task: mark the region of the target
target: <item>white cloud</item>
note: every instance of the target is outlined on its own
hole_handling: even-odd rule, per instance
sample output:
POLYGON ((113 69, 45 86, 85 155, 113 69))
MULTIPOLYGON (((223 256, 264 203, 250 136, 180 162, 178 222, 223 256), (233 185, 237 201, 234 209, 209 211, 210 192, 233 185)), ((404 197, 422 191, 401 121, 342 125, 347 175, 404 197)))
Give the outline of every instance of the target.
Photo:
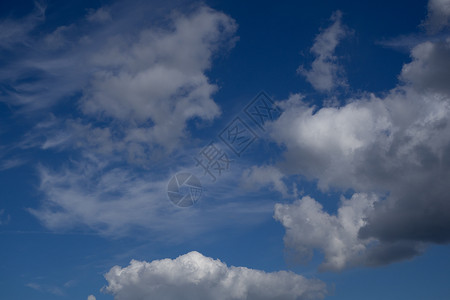
POLYGON ((9 214, 6 214, 4 209, 0 209, 0 225, 4 225, 8 224, 11 218, 9 214))
POLYGON ((311 66, 311 70, 307 70, 301 65, 296 72, 305 76, 307 81, 317 90, 323 92, 330 91, 339 86, 345 86, 347 81, 339 74, 342 72, 341 68, 337 62, 337 57, 334 56, 335 49, 342 39, 350 33, 341 23, 342 14, 339 10, 332 14, 331 20, 335 22, 329 27, 321 32, 315 39, 314 44, 310 50, 312 54, 316 57, 311 66))
POLYGON ((294 250, 298 259, 303 262, 308 261, 312 258, 314 248, 323 251, 325 261, 322 263, 321 268, 325 270, 340 270, 354 265, 359 262, 371 240, 360 240, 358 237, 358 232, 366 223, 365 219, 372 210, 374 203, 379 200, 375 195, 359 194, 354 194, 351 199, 341 199, 341 203, 336 215, 331 215, 324 211, 322 205, 307 195, 291 204, 276 204, 275 209, 274 218, 283 224, 286 229, 286 234, 284 238, 285 245, 289 248, 294 250))
POLYGON ((68 288, 73 287, 77 285, 77 281, 75 280, 70 280, 66 282, 65 282, 63 286, 65 287, 63 288, 68 288))
POLYGON ((10 51, 14 46, 21 45, 28 45, 31 41, 29 35, 36 27, 37 25, 45 19, 45 15, 46 7, 39 3, 40 2, 35 1, 35 7, 32 13, 25 17, 19 20, 11 19, 6 19, 0 20, 0 48, 4 48, 10 51))
POLYGON ((271 273, 240 267, 228 266, 219 260, 215 260, 196 252, 191 252, 172 260, 173 259, 156 260, 149 263, 135 260, 131 261, 130 265, 124 268, 115 265, 105 276, 109 284, 104 290, 114 295, 117 300, 157 299, 174 300, 183 299, 190 300, 215 299, 219 300, 232 299, 260 300, 281 299, 323 299, 327 293, 326 285, 321 281, 314 279, 307 279, 294 273, 282 271, 271 273))
POLYGON ((341 176, 344 169, 352 175, 351 168, 356 167, 351 162, 355 155, 369 144, 375 143, 381 137, 386 137, 385 143, 389 142, 389 136, 385 135, 391 127, 391 121, 388 117, 386 109, 380 99, 355 101, 343 107, 328 107, 315 111, 315 107, 308 107, 303 101, 300 95, 294 94, 287 101, 281 104, 285 110, 281 117, 272 125, 272 137, 277 141, 287 146, 286 156, 288 160, 283 170, 302 170, 303 175, 307 175, 310 179, 319 178, 318 186, 325 190, 330 184, 337 185, 341 184, 348 187, 353 185, 352 177, 341 176))
POLYGON ((93 295, 89 295, 87 298, 87 300, 96 300, 96 297, 93 295))
POLYGON ((3 161, 0 161, 0 171, 4 171, 10 169, 20 166, 26 163, 27 162, 25 159, 19 158, 12 158, 8 159, 4 159, 3 161))
MULTIPOLYGON (((212 58, 233 47, 236 40, 235 33, 237 26, 234 20, 225 14, 202 5, 186 5, 180 1, 168 3, 161 1, 159 8, 139 2, 116 3, 88 13, 86 18, 74 23, 32 36, 24 31, 23 36, 31 43, 33 51, 21 51, 13 62, 0 70, 0 80, 10 87, 1 99, 14 107, 19 107, 22 114, 29 114, 41 120, 19 145, 23 148, 39 148, 44 151, 66 155, 71 159, 60 165, 39 165, 41 203, 28 210, 48 228, 54 230, 87 229, 106 235, 120 236, 136 228, 148 230, 150 234, 170 231, 175 236, 186 235, 177 231, 172 221, 191 225, 188 235, 206 231, 206 223, 226 223, 219 215, 221 209, 226 211, 241 207, 244 215, 249 215, 251 210, 234 202, 204 209, 209 212, 209 216, 199 217, 199 210, 181 211, 170 205, 165 192, 170 173, 178 168, 162 158, 178 154, 184 142, 190 143, 187 123, 192 119, 210 121, 221 113, 212 97, 218 86, 211 82, 206 73, 212 66, 212 58), (75 108, 67 114, 49 114, 55 102, 75 108)), ((264 206, 264 214, 269 215, 267 202, 264 206)), ((12 161, 4 166, 11 167, 12 161)))
POLYGON ((64 169, 59 172, 52 172, 45 168, 41 167, 40 172, 41 181, 40 188, 45 197, 41 207, 28 210, 34 215, 48 228, 54 230, 61 230, 82 227, 86 227, 107 235, 122 235, 135 226, 156 227, 163 226, 163 216, 170 212, 170 205, 168 208, 164 195, 166 181, 156 181, 134 175, 128 170, 117 168, 105 171, 92 161, 88 163, 81 163, 74 169, 64 169))
POLYGON ((420 91, 427 91, 450 94, 450 39, 448 38, 447 40, 435 42, 424 42, 419 44, 412 49, 411 54, 412 62, 409 63, 403 66, 400 78, 404 81, 420 91))
POLYGON ((109 9, 105 7, 100 7, 99 9, 95 10, 89 10, 88 14, 86 15, 86 19, 91 22, 94 22, 103 23, 111 20, 112 18, 110 14, 109 9))
POLYGON ((284 175, 279 170, 272 166, 254 166, 250 168, 245 170, 244 169, 241 179, 241 184, 244 188, 249 189, 257 189, 261 188, 261 186, 265 187, 270 186, 274 190, 280 192, 284 197, 288 197, 288 190, 286 186, 283 181, 284 175))
POLYGON ((186 122, 191 119, 210 120, 219 115, 220 109, 211 97, 218 87, 211 83, 205 72, 211 68, 212 57, 220 51, 230 49, 237 40, 234 36, 237 26, 233 19, 222 13, 204 6, 189 10, 186 14, 172 13, 172 18, 163 25, 159 22, 149 23, 153 19, 162 18, 147 5, 131 5, 124 7, 118 3, 107 9, 103 7, 89 14, 88 18, 99 18, 108 12, 115 21, 88 27, 84 21, 63 26, 43 35, 41 39, 31 38, 24 31, 22 40, 29 39, 35 51, 22 53, 20 59, 2 68, 0 78, 9 88, 1 99, 28 112, 50 107, 55 103, 75 100, 82 113, 84 123, 106 122, 108 126, 116 125, 117 134, 142 145, 161 147, 171 151, 189 134, 186 129, 186 122), (33 79, 25 83, 23 78, 33 79), (148 13, 140 19, 142 12, 148 13))
POLYGON ((115 237, 138 234, 157 239, 163 238, 165 242, 174 241, 178 242, 207 233, 214 229, 252 226, 270 218, 273 207, 273 200, 259 198, 242 202, 240 197, 234 197, 238 191, 234 191, 235 183, 231 186, 226 180, 218 187, 208 186, 209 178, 201 178, 203 187, 210 192, 196 205, 187 209, 181 209, 173 205, 167 197, 167 184, 171 176, 177 173, 170 161, 154 162, 154 167, 163 170, 170 170, 174 173, 161 172, 125 167, 119 163, 115 164, 110 161, 107 154, 100 160, 94 153, 57 170, 52 170, 46 167, 39 167, 39 176, 41 180, 39 187, 43 200, 39 206, 28 209, 45 227, 55 231, 64 231, 75 230, 85 232, 94 232, 104 236, 115 237), (230 224, 230 216, 235 221, 230 224))
MULTIPOLYGON (((450 56, 442 55, 442 51, 424 51, 425 55, 419 55, 420 51, 414 51, 414 59, 411 63, 404 65, 401 76, 407 85, 400 85, 381 98, 369 93, 359 99, 348 99, 347 104, 340 107, 326 107, 319 109, 307 105, 297 93, 281 104, 285 110, 281 117, 272 126, 272 137, 277 141, 287 146, 285 170, 294 172, 301 170, 303 174, 319 180, 318 184, 323 190, 331 186, 338 186, 344 188, 356 188, 361 190, 379 188, 386 190, 397 184, 392 181, 403 170, 419 168, 427 168, 421 164, 419 150, 423 146, 434 155, 444 151, 450 137, 446 130, 450 105, 448 90, 444 88, 448 77, 443 74, 438 66, 448 64, 450 56), (440 82, 433 81, 432 78, 440 79, 440 82)), ((437 46, 427 41, 426 45, 419 45, 415 49, 421 48, 448 47, 448 41, 445 46, 439 41, 437 46)))
MULTIPOLYGON (((351 189, 357 192, 375 192, 380 195, 389 194, 367 216, 367 224, 359 229, 359 238, 375 238, 381 242, 377 247, 381 249, 391 246, 398 250, 398 241, 410 241, 410 244, 402 244, 404 257, 400 255, 394 259, 403 259, 421 253, 421 244, 429 242, 441 243, 450 241, 449 229, 444 231, 439 228, 450 228, 448 217, 450 207, 445 199, 450 191, 446 183, 450 178, 448 167, 450 155, 450 134, 448 128, 450 112, 450 98, 444 94, 426 93, 418 92, 413 88, 408 86, 394 89, 383 99, 371 95, 363 99, 355 100, 344 106, 337 108, 323 108, 314 112, 313 108, 307 107, 298 96, 294 96, 283 105, 290 106, 273 126, 273 138, 286 146, 285 158, 281 170, 287 174, 303 174, 312 180, 317 179, 318 186, 325 191, 331 187, 344 190, 351 189)), ((394 261, 392 257, 386 254, 387 250, 382 253, 374 248, 370 255, 376 256, 377 253, 386 257, 385 263, 394 261)), ((360 264, 383 264, 382 260, 372 256, 369 261, 360 260, 360 264)), ((302 252, 302 247, 296 247, 302 252)))
POLYGON ((32 283, 27 283, 26 286, 33 289, 37 291, 43 292, 51 294, 58 296, 63 296, 65 295, 64 291, 60 288, 56 286, 45 285, 41 285, 36 283, 30 282, 32 283))
POLYGON ((90 58, 94 65, 101 67, 101 71, 95 73, 89 86, 85 89, 81 105, 83 112, 89 115, 111 117, 117 120, 138 125, 129 129, 128 136, 147 143, 162 145, 171 150, 184 135, 186 121, 195 117, 210 120, 219 114, 220 110, 210 96, 218 89, 216 85, 210 83, 204 72, 211 67, 211 56, 220 46, 229 41, 236 29, 234 21, 226 15, 205 7, 201 7, 189 16, 178 15, 170 29, 152 29, 142 30, 136 40, 130 43, 125 37, 118 37, 106 42, 106 47, 90 58), (151 121, 152 126, 143 126, 151 121))
POLYGON ((450 25, 450 0, 429 0, 428 5, 428 17, 424 23, 425 26, 431 33, 435 33, 444 28, 450 25))
POLYGON ((27 283, 26 286, 35 290, 40 290, 41 288, 42 287, 38 284, 34 283, 27 283))
POLYGON ((339 269, 355 265, 378 265, 412 257, 423 252, 425 246, 430 243, 450 243, 450 205, 448 200, 450 175, 450 75, 450 39, 422 42, 413 48, 411 54, 412 61, 404 65, 401 71, 399 85, 380 97, 367 93, 357 99, 346 99, 344 106, 316 108, 308 106, 301 95, 294 95, 280 104, 284 109, 283 114, 272 125, 271 137, 286 148, 280 170, 287 175, 300 174, 316 182, 323 191, 332 188, 355 191, 356 195, 363 193, 376 193, 381 200, 371 209, 364 212, 366 222, 357 228, 357 235, 351 235, 352 239, 346 243, 362 251, 358 259, 348 258, 354 256, 345 248, 339 252, 332 242, 340 242, 348 233, 342 230, 338 212, 336 217, 325 214, 314 200, 304 200, 292 206, 299 214, 280 213, 279 207, 277 218, 283 221, 283 215, 290 216, 296 230, 292 229, 286 222, 282 222, 287 229, 286 244, 297 251, 300 257, 314 248, 321 249, 325 255, 324 268, 339 269), (317 227, 317 239, 310 240, 300 235, 309 213, 324 221, 326 225, 317 227), (370 247, 366 247, 365 240, 372 240, 370 247), (320 232, 327 232, 330 236, 324 235, 320 232))

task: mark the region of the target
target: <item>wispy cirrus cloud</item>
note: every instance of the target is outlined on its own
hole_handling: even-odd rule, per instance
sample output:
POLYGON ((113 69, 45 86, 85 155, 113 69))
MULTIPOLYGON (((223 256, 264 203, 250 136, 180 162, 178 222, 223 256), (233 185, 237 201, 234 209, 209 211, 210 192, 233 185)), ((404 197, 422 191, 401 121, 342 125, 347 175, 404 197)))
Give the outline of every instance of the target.
POLYGON ((317 90, 321 92, 329 92, 337 87, 346 85, 345 77, 342 76, 342 67, 338 64, 338 59, 334 54, 336 48, 341 40, 351 33, 342 23, 342 11, 335 11, 331 17, 332 25, 324 30, 316 36, 314 43, 310 50, 310 51, 315 57, 309 70, 302 65, 297 69, 297 73, 303 75, 310 84, 317 90))
POLYGON ((65 296, 65 294, 64 290, 59 287, 55 286, 46 285, 42 285, 34 282, 29 282, 31 283, 26 284, 26 287, 33 289, 40 292, 46 293, 57 296, 62 297, 60 296, 65 296))
POLYGON ((193 5, 180 2, 167 3, 156 9, 150 4, 142 5, 139 1, 127 4, 117 3, 89 11, 84 19, 52 29, 39 35, 28 36, 25 30, 23 40, 29 39, 29 51, 23 51, 2 69, 0 76, 3 92, 1 100, 18 109, 20 114, 40 120, 17 147, 67 155, 69 159, 61 164, 44 162, 39 164, 39 189, 42 193, 41 203, 28 209, 46 227, 56 231, 82 228, 110 236, 121 236, 136 228, 162 233, 172 227, 169 215, 192 225, 192 234, 204 231, 207 220, 196 222, 197 211, 180 211, 172 207, 165 192, 169 175, 159 162, 190 139, 186 123, 193 119, 209 121, 220 115, 220 108, 212 98, 218 87, 205 74, 211 69, 213 57, 231 49, 237 40, 235 34, 237 26, 234 20, 225 14, 203 5, 193 5), (68 113, 54 112, 53 108, 61 104, 75 108, 68 113), (182 14, 180 7, 186 8, 182 14))
POLYGON ((4 209, 0 209, 0 225, 5 225, 9 223, 11 219, 10 215, 6 213, 4 209))
POLYGON ((288 197, 289 194, 288 189, 283 181, 284 176, 285 175, 276 168, 272 166, 254 166, 250 168, 243 171, 241 179, 241 185, 245 188, 251 190, 251 189, 256 190, 268 186, 272 189, 282 194, 283 197, 288 197))
POLYGON ((29 46, 34 42, 30 34, 39 24, 45 20, 46 7, 43 3, 36 1, 35 3, 35 7, 32 13, 20 19, 11 18, 11 17, 1 20, 0 21, 0 49, 12 50, 13 47, 20 46, 29 46))

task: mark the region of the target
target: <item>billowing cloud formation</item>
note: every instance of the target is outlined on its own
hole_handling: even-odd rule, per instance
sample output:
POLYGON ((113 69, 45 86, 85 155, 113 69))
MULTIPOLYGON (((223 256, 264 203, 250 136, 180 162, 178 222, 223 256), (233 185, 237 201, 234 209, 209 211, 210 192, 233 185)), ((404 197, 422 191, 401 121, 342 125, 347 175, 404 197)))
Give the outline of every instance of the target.
POLYGON ((433 92, 446 94, 450 94, 449 77, 450 79, 450 38, 445 41, 431 42, 425 42, 414 47, 411 53, 412 62, 403 66, 400 78, 417 89, 424 92, 433 92))
POLYGON ((321 281, 314 279, 307 279, 294 273, 282 271, 273 273, 268 273, 243 267, 229 267, 221 261, 206 257, 197 252, 191 252, 173 260, 167 259, 153 261, 149 263, 133 260, 125 269, 115 265, 105 276, 109 284, 104 290, 114 295, 117 300, 157 299, 172 300, 184 299, 189 300, 206 300, 215 299, 219 300, 244 299, 248 300, 303 299, 323 299, 327 292, 326 285, 321 281))
POLYGON ((354 194, 351 199, 343 199, 336 216, 324 212, 321 204, 307 196, 291 204, 276 204, 274 217, 283 224, 286 229, 286 235, 284 239, 286 246, 297 250, 299 259, 307 261, 313 256, 313 249, 319 249, 323 251, 325 256, 325 261, 322 265, 323 269, 339 270, 346 266, 354 264, 355 260, 360 259, 360 254, 364 252, 370 240, 364 241, 358 238, 358 230, 366 224, 365 219, 370 211, 373 210, 373 205, 377 200, 376 196, 363 194, 354 194))
POLYGON ((333 187, 356 192, 355 196, 364 193, 376 193, 379 200, 366 202, 366 210, 361 210, 359 201, 343 202, 336 216, 328 216, 312 199, 306 198, 288 207, 277 206, 275 217, 287 227, 286 244, 302 255, 310 253, 311 249, 320 248, 325 254, 324 268, 339 269, 357 264, 376 265, 412 257, 422 252, 426 243, 446 243, 450 242, 450 142, 450 77, 448 72, 450 64, 450 39, 421 43, 412 49, 412 62, 404 65, 400 75, 401 83, 382 98, 369 94, 357 99, 348 99, 345 106, 316 108, 305 105, 301 95, 293 95, 282 104, 286 110, 272 126, 272 137, 287 148, 282 170, 288 174, 301 174, 318 181, 318 186, 324 190, 333 187), (348 209, 349 204, 365 221, 357 226, 341 217, 341 210, 348 209), (308 220, 324 220, 323 226, 316 222, 317 227, 310 241, 301 227, 308 224, 308 220), (351 232, 346 229, 345 224, 353 224, 351 232), (321 232, 328 232, 321 237, 321 232))
POLYGON ((342 198, 336 215, 331 215, 324 211, 320 203, 308 196, 296 201, 292 204, 276 204, 274 218, 280 222, 286 229, 284 241, 287 248, 294 251, 293 258, 299 262, 308 262, 312 257, 314 249, 320 250, 324 255, 324 261, 320 266, 320 270, 331 270, 336 271, 360 265, 369 266, 376 266, 411 257, 422 253, 425 249, 424 244, 410 241, 398 241, 387 243, 380 243, 376 238, 359 238, 359 230, 367 225, 367 218, 374 210, 375 205, 379 200, 377 196, 373 194, 356 193, 349 199, 342 198))
POLYGON ((138 141, 163 145, 170 149, 174 147, 177 141, 182 137, 186 121, 194 117, 210 119, 219 114, 219 108, 210 97, 217 87, 209 83, 204 71, 210 68, 212 55, 224 41, 232 36, 236 28, 235 21, 223 14, 203 6, 189 16, 177 16, 170 29, 147 29, 142 31, 131 44, 123 36, 106 41, 105 49, 91 58, 94 65, 100 66, 101 71, 95 72, 91 83, 85 90, 81 105, 83 112, 90 115, 102 115, 122 121, 132 121, 140 126, 130 130, 129 137, 138 141), (150 121, 153 126, 141 126, 150 121))
POLYGON ((337 57, 334 56, 335 49, 341 40, 350 32, 343 26, 341 20, 342 14, 339 10, 332 15, 331 19, 334 23, 329 27, 321 32, 316 38, 314 44, 310 50, 315 57, 310 70, 306 70, 302 65, 298 68, 297 72, 305 76, 307 81, 318 91, 330 91, 339 86, 346 85, 345 79, 339 76, 342 70, 337 61, 337 57))

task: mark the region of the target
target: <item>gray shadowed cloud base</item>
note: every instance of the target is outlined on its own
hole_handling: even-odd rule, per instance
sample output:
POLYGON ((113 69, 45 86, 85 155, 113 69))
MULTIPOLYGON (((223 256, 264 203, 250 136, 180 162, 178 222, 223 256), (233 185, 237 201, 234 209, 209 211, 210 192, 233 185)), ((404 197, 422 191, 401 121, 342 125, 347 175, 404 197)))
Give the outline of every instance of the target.
MULTIPOLYGON (((410 258, 422 253, 430 243, 444 244, 450 242, 450 97, 450 38, 431 39, 414 46, 411 52, 411 61, 402 67, 399 85, 380 98, 370 93, 356 99, 348 99, 345 106, 316 108, 307 106, 302 95, 296 94, 280 103, 286 110, 271 128, 273 139, 285 146, 284 161, 279 168, 286 174, 302 174, 311 179, 317 179, 319 188, 325 190, 332 188, 356 191, 350 199, 342 199, 336 215, 328 214, 317 201, 309 197, 303 197, 292 204, 276 205, 274 217, 286 227, 285 244, 304 260, 309 260, 313 249, 320 249, 326 256, 321 268, 327 270, 337 270, 360 265, 380 265, 410 258)), ((437 4, 448 5, 450 1, 431 1, 430 6, 437 4)), ((433 13, 431 9, 427 22, 433 23, 433 13)))

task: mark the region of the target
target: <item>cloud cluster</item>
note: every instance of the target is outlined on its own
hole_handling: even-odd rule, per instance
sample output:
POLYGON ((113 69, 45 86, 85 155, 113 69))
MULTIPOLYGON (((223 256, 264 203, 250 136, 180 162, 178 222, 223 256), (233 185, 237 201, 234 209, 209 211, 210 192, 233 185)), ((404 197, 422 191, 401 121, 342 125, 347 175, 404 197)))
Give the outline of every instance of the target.
POLYGON ((306 80, 317 90, 323 92, 329 92, 337 87, 346 85, 346 81, 340 75, 342 68, 337 62, 337 58, 334 54, 335 49, 341 40, 349 34, 349 30, 344 26, 342 24, 342 14, 340 11, 336 11, 331 17, 332 25, 321 32, 315 39, 314 45, 311 47, 310 51, 315 57, 310 70, 305 69, 304 66, 300 66, 297 70, 298 73, 306 77, 306 80))
POLYGON ((448 184, 450 177, 450 78, 450 39, 441 39, 418 44, 411 51, 411 62, 403 65, 398 86, 381 97, 368 93, 356 99, 348 99, 344 106, 316 108, 308 106, 301 95, 293 95, 281 104, 286 110, 272 126, 272 137, 286 148, 281 170, 287 174, 301 174, 317 181, 319 188, 325 190, 332 188, 355 191, 354 200, 342 202, 336 216, 329 216, 313 199, 305 198, 288 206, 277 206, 275 216, 286 228, 286 244, 303 256, 309 255, 312 249, 321 249, 325 255, 324 269, 340 269, 356 265, 379 265, 411 257, 421 253, 428 243, 450 243, 450 189, 448 184), (359 217, 349 222, 341 213, 350 206, 359 217), (365 193, 376 193, 377 201, 356 201, 365 193), (303 229, 314 223, 308 232, 303 229))
MULTIPOLYGON (((45 23, 45 10, 39 7, 21 22, 8 19, 0 23, 5 32, 17 32, 15 41, 6 36, 0 46, 11 59, 1 62, 0 81, 0 99, 18 110, 20 114, 33 117, 36 125, 16 147, 37 149, 71 158, 62 163, 58 160, 38 165, 42 203, 28 210, 51 230, 64 230, 76 228, 88 229, 107 235, 122 235, 134 228, 144 228, 153 232, 168 230, 177 235, 173 219, 191 224, 190 235, 205 230, 198 220, 198 211, 176 211, 170 204, 165 193, 170 171, 176 171, 177 167, 164 160, 169 154, 177 155, 178 149, 191 137, 186 125, 190 120, 209 121, 220 114, 220 109, 212 97, 218 87, 205 75, 212 66, 213 58, 232 48, 237 40, 235 33, 238 25, 228 16, 203 5, 194 5, 179 1, 168 3, 130 1, 125 4, 119 2, 89 10, 82 20, 49 30, 49 26, 39 27, 45 23)), ((212 215, 217 215, 220 209, 212 209, 212 215)), ((10 162, 2 167, 9 168, 15 162, 10 162)), ((215 222, 205 217, 202 222, 215 222)))
POLYGON ((114 295, 117 300, 157 299, 166 300, 184 299, 188 300, 192 299, 199 300, 207 299, 228 300, 234 299, 259 300, 291 299, 304 300, 323 299, 327 293, 327 286, 319 280, 313 279, 307 279, 291 272, 279 271, 281 272, 268 273, 243 267, 229 267, 221 261, 206 257, 197 252, 191 252, 174 259, 166 259, 147 262, 133 260, 125 269, 118 266, 113 267, 105 276, 108 283, 104 290, 114 295))
POLYGON ((6 32, 14 32, 15 26, 21 26, 21 32, 30 39, 30 51, 23 51, 16 57, 11 54, 11 63, 7 63, 0 72, 3 94, 2 100, 28 111, 45 108, 59 102, 68 103, 70 98, 76 101, 85 121, 113 122, 118 135, 124 135, 129 143, 160 146, 171 151, 186 133, 186 122, 193 118, 210 120, 219 114, 220 110, 211 97, 218 87, 211 83, 205 73, 211 66, 212 57, 222 49, 233 47, 235 40, 234 34, 237 27, 233 19, 224 14, 203 6, 198 7, 185 14, 174 14, 164 26, 148 5, 130 5, 124 8, 120 3, 108 8, 102 7, 95 11, 89 12, 85 19, 73 24, 61 26, 37 39, 27 36, 30 27, 37 27, 36 22, 31 20, 18 24, 3 23, 6 32), (155 24, 147 24, 139 16, 152 20, 155 24), (150 13, 143 16, 141 10, 150 13))

